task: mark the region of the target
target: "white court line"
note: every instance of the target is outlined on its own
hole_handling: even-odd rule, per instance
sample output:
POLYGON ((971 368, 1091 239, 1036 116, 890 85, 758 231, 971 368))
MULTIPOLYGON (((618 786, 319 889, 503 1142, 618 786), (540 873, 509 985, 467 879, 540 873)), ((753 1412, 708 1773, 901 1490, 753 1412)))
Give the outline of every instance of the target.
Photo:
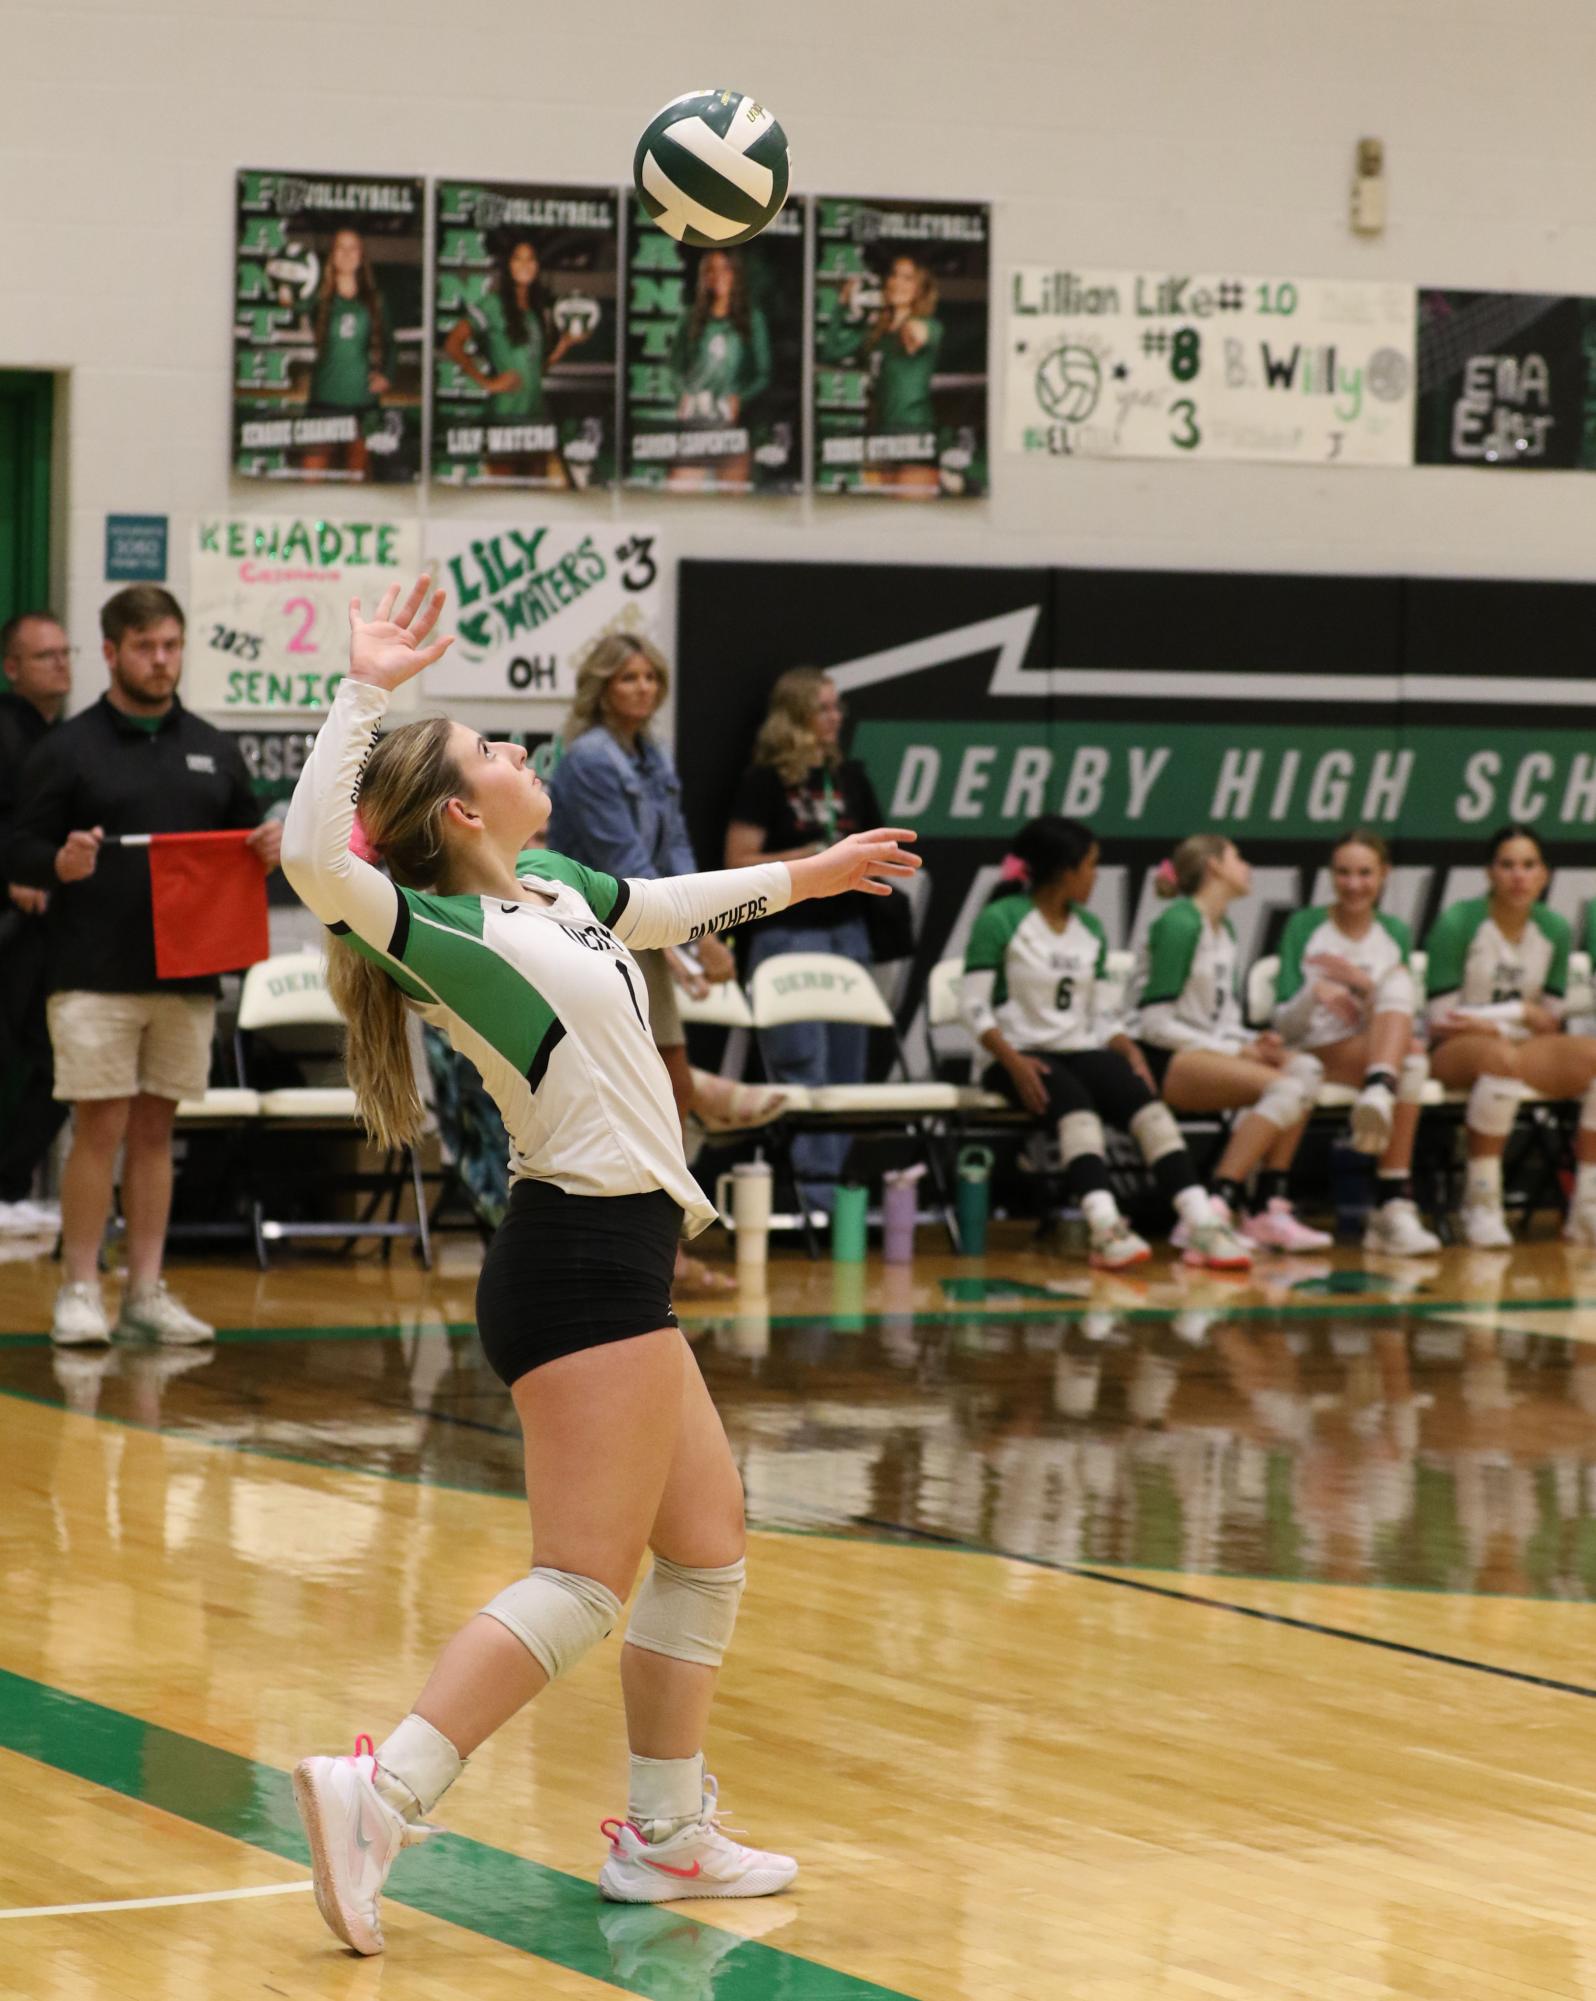
POLYGON ((300 1881, 224 1891, 50 1906, 0 1909, 0 1920, 98 1913, 207 1903, 287 1894, 305 1891, 314 1887, 310 1879, 300 1881))

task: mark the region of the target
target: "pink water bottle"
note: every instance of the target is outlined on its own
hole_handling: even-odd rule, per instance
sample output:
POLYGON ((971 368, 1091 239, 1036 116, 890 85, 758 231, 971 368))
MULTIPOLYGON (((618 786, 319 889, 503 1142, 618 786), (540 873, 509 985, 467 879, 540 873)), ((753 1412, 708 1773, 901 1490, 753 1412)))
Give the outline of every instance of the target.
POLYGON ((909 1169, 885 1173, 883 1180, 883 1257, 888 1264, 907 1264, 912 1262, 918 1210, 918 1183, 926 1169, 923 1163, 909 1169))

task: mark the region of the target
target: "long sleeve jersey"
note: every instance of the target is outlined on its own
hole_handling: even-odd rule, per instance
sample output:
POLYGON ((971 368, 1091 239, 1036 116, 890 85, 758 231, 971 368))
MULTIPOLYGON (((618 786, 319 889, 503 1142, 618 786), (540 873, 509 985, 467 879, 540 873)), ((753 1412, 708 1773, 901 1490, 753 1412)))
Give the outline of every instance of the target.
POLYGON ((1374 1015, 1384 1012, 1413 1012, 1417 996, 1408 963, 1412 935, 1402 921, 1379 913, 1362 938, 1354 939, 1339 928, 1329 907, 1296 912, 1287 923, 1281 942, 1273 1024, 1287 1042, 1310 1051, 1338 1043, 1368 1027, 1374 1015), (1312 961, 1320 955, 1335 955, 1350 961, 1375 981, 1373 991, 1364 1003, 1362 1021, 1351 1027, 1321 1001, 1316 994, 1317 977, 1312 961))
POLYGON ((349 851, 361 770, 388 704, 386 690, 346 678, 298 782, 285 826, 282 865, 294 890, 317 917, 385 971, 418 1013, 476 1066, 509 1134, 511 1179, 543 1179, 575 1195, 614 1196, 663 1189, 682 1207, 691 1236, 716 1215, 687 1168, 670 1084, 650 1029, 646 985, 631 951, 673 945, 784 909, 791 896, 790 872, 780 863, 652 881, 620 880, 553 853, 529 850, 517 859, 520 897, 430 894, 403 888, 349 851))
POLYGON ((1142 983, 1135 1033, 1149 1044, 1174 1050, 1191 1047, 1235 1054, 1250 1041, 1237 994, 1238 944, 1228 918, 1212 925, 1194 901, 1181 897, 1153 923, 1147 942, 1147 971, 1142 983))
POLYGON ((1072 907, 1063 931, 1055 931, 1025 894, 1017 894, 992 901, 977 918, 968 944, 961 984, 961 1007, 965 1021, 976 1040, 996 1026, 1014 1049, 1037 1053, 1065 1053, 1100 1048, 1120 1027, 1101 1008, 1101 983, 1106 975, 1107 939, 1100 922, 1088 912, 1072 907))
POLYGON ((1492 917, 1487 896, 1456 904, 1443 911, 1427 939, 1427 986, 1430 1018, 1467 1017, 1497 1023, 1510 1040, 1524 1040, 1531 1032, 1524 1020, 1524 1003, 1541 1002, 1559 1010, 1566 988, 1572 930, 1566 920, 1539 903, 1531 907, 1523 933, 1516 941, 1505 936, 1492 917))

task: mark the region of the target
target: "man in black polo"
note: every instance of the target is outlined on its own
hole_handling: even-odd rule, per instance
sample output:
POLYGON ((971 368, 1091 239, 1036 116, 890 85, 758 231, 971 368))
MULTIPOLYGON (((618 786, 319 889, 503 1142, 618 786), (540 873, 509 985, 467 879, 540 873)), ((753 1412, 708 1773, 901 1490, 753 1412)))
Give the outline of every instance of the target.
POLYGON ((109 685, 99 702, 58 727, 30 755, 0 861, 0 876, 49 890, 50 1026, 57 1094, 74 1106, 73 1138, 62 1184, 62 1282, 51 1333, 62 1346, 106 1341, 111 1331, 99 1290, 98 1257, 109 1210, 116 1153, 125 1144, 122 1196, 127 1228, 127 1286, 118 1331, 176 1343, 208 1341, 214 1330, 176 1301, 160 1279, 173 1176, 171 1134, 176 1103, 203 1092, 208 1079, 217 982, 213 979, 160 980, 156 977, 148 850, 106 844, 106 835, 254 828, 248 842, 269 869, 278 863, 281 825, 262 821, 242 759, 232 738, 186 711, 178 699, 185 623, 178 601, 159 586, 135 584, 109 599, 100 612, 109 685))
MULTIPOLYGON (((0 1232, 34 1233, 56 1225, 54 1209, 30 1200, 33 1178, 66 1114, 53 1095, 51 1055, 46 1018, 46 954, 44 921, 49 892, 19 883, 7 883, 0 899, 0 1232)), ((23 611, 0 626, 0 666, 5 678, 0 693, 0 829, 13 811, 21 772, 30 752, 60 718, 70 692, 72 655, 63 627, 50 611, 23 611)))

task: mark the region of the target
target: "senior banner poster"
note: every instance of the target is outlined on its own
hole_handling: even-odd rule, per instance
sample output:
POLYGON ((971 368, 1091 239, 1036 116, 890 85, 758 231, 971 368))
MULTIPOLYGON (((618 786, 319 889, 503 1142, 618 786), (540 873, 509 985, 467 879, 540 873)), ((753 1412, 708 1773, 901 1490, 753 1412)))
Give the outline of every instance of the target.
MULTIPOLYGON (((408 585, 420 568, 420 533, 415 521, 332 520, 309 517, 202 517, 197 521, 190 568, 189 611, 183 693, 188 706, 216 717, 314 714, 326 710, 347 667, 349 601, 358 594, 369 615, 390 584, 408 585)), ((398 691, 399 706, 410 706, 418 699, 415 682, 398 691)))
POLYGON ((310 174, 279 170, 241 170, 237 177, 234 352, 233 469, 243 477, 408 484, 419 477, 423 383, 423 184, 418 178, 310 174))
POLYGON ((427 564, 449 595, 447 618, 456 642, 428 679, 433 698, 448 701, 459 695, 570 698, 582 655, 595 640, 611 631, 629 632, 670 648, 666 600, 667 570, 657 529, 566 520, 534 521, 495 526, 477 521, 431 523, 427 564))
POLYGON ((614 480, 618 294, 618 199, 613 189, 445 180, 436 183, 434 301, 434 400, 431 477, 444 484, 555 489, 607 487, 614 480))
POLYGON ((986 204, 819 198, 815 204, 817 252, 813 331, 814 483, 819 492, 874 492, 914 499, 979 497, 989 491, 987 392, 991 212, 986 204))
POLYGON ((623 407, 625 479, 629 485, 672 491, 775 494, 795 492, 801 483, 802 356, 804 280, 804 203, 793 200, 752 243, 729 249, 688 249, 660 230, 635 202, 627 267, 627 370, 623 407))
POLYGON ((1362 465, 1403 465, 1412 463, 1415 293, 1405 284, 1071 269, 1031 265, 1009 273, 1005 448, 1025 456, 1198 458, 1362 465))
POLYGON ((1419 294, 1417 456, 1420 463, 1496 468, 1543 469, 1596 468, 1596 300, 1527 294, 1427 290, 1419 294))

